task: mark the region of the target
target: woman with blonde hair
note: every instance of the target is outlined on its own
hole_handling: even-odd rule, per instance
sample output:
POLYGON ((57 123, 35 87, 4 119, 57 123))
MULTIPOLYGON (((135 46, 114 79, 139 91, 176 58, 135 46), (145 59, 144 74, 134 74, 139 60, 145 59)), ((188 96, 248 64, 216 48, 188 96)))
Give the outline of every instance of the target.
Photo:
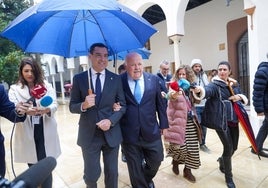
MULTIPOLYGON (((198 124, 194 107, 192 100, 193 99, 192 94, 189 87, 187 88, 181 88, 177 91, 169 88, 168 99, 169 97, 167 112, 169 124, 169 128, 164 135, 164 140, 170 143, 167 149, 167 155, 173 158, 172 162, 173 166, 172 170, 177 176, 179 173, 179 164, 184 164, 183 177, 192 183, 196 182, 196 177, 192 174, 191 169, 197 169, 201 165, 200 161, 199 150, 199 138, 200 128, 198 124)), ((194 81, 195 77, 194 73, 190 66, 186 65, 181 65, 176 71, 172 81, 173 82, 183 81, 191 83, 194 81)))

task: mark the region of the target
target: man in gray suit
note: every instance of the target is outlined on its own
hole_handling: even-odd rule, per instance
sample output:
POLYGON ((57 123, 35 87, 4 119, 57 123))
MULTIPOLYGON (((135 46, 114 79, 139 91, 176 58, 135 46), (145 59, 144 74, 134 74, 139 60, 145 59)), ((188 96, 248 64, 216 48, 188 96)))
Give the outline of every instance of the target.
POLYGON ((106 68, 108 64, 108 49, 103 43, 96 43, 91 46, 89 52, 89 59, 91 60, 92 66, 89 70, 81 73, 74 76, 69 108, 72 113, 80 114, 78 137, 77 143, 81 147, 84 161, 84 180, 88 188, 96 188, 101 172, 100 159, 101 151, 103 155, 105 182, 105 188, 118 188, 118 155, 119 145, 122 140, 122 136, 120 128, 119 121, 126 110, 125 98, 124 95, 121 80, 119 76, 107 70, 106 68), (113 111, 113 105, 115 102, 119 102, 121 106, 120 111, 113 111), (89 77, 93 89, 93 93, 90 91, 87 83, 89 83, 89 77))

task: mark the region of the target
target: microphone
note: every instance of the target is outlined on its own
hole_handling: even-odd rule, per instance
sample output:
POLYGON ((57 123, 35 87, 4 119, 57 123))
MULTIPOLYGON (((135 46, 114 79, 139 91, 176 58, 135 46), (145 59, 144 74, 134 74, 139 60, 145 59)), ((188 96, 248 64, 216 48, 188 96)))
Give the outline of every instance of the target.
POLYGON ((181 87, 184 91, 189 89, 190 87, 190 85, 189 81, 185 80, 187 79, 182 78, 177 81, 171 82, 170 83, 169 85, 173 90, 178 91, 180 90, 181 87))
POLYGON ((57 163, 55 158, 53 157, 47 157, 41 160, 37 163, 33 165, 28 169, 14 179, 11 183, 11 187, 14 188, 36 188, 45 181, 46 178, 51 174, 57 163))
POLYGON ((41 98, 46 94, 47 90, 44 85, 39 84, 37 85, 33 88, 30 90, 31 98, 26 101, 28 104, 31 100, 33 103, 34 99, 39 99, 41 98))
POLYGON ((43 107, 47 107, 52 104, 53 100, 51 96, 44 96, 40 101, 40 105, 43 107))

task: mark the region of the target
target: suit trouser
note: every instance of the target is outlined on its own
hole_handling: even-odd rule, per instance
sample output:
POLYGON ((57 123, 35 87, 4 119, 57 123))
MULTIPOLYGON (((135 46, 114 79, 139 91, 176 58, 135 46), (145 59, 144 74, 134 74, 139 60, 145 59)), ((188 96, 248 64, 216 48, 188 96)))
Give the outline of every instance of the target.
POLYGON ((1 129, 0 132, 0 176, 4 177, 5 175, 6 168, 5 159, 5 152, 4 141, 4 137, 1 132, 1 129))
POLYGON ((164 156, 163 153, 163 148, 162 141, 163 140, 159 139, 158 140, 149 142, 147 142, 143 140, 138 141, 136 144, 132 144, 124 143, 122 145, 125 153, 131 184, 133 188, 147 188, 149 183, 153 181, 152 180, 156 174, 162 161, 164 156), (143 167, 142 162, 144 158, 146 163, 143 167))
POLYGON ((264 112, 265 118, 263 121, 262 125, 259 130, 256 138, 256 142, 258 150, 261 151, 263 148, 263 144, 266 138, 267 138, 268 132, 268 111, 266 112, 264 112))
POLYGON ((105 188, 117 188, 118 186, 118 158, 119 144, 115 147, 110 147, 107 143, 105 139, 104 134, 101 130, 97 129, 96 129, 95 133, 89 148, 81 147, 84 161, 84 180, 88 188, 96 188, 97 186, 97 182, 101 174, 100 157, 102 151, 103 156, 104 168, 105 184, 105 188))

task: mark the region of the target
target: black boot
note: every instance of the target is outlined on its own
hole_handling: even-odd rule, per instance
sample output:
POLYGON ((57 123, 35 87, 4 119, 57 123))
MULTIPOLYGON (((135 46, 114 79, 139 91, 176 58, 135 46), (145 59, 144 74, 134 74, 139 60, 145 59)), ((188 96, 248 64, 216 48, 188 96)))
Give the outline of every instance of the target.
POLYGON ((223 173, 225 173, 224 165, 223 160, 223 159, 224 158, 220 157, 216 160, 219 162, 219 170, 223 173))
POLYGON ((224 165, 225 173, 225 178, 226 184, 228 188, 236 188, 236 187, 233 181, 232 168, 231 157, 222 157, 224 165))

